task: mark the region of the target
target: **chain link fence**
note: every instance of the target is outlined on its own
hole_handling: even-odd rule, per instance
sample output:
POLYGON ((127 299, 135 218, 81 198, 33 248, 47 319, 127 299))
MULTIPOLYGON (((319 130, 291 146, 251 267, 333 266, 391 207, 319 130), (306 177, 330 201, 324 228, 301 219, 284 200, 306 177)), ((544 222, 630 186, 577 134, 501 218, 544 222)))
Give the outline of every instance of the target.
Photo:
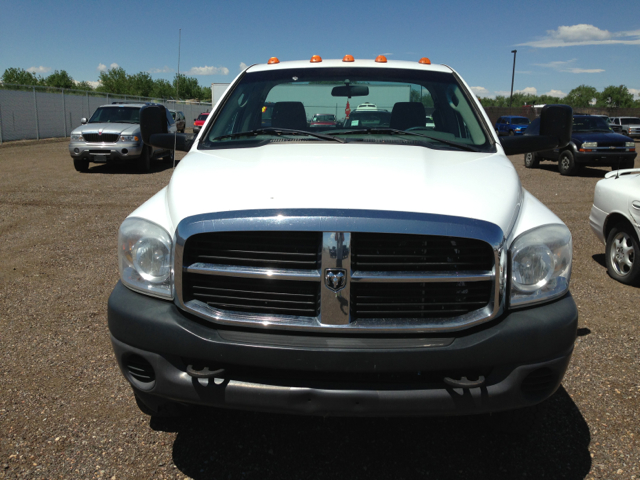
POLYGON ((185 115, 187 126, 192 125, 193 120, 201 113, 211 111, 212 103, 180 101, 136 96, 47 87, 4 84, 0 86, 0 143, 15 140, 52 138, 57 137, 68 137, 73 129, 81 124, 81 118, 89 118, 99 106, 115 102, 151 102, 165 105, 168 109, 182 111, 185 115))

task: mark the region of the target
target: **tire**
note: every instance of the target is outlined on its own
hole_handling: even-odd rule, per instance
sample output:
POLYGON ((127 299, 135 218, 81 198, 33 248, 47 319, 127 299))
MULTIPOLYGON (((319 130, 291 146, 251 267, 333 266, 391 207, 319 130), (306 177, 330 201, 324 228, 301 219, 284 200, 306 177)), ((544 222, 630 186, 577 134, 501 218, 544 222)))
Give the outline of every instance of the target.
POLYGON ((508 135, 510 136, 514 136, 515 134, 516 133, 512 130, 510 130, 508 135))
POLYGON ((150 147, 144 147, 143 152, 138 161, 138 170, 143 173, 147 173, 150 171, 151 163, 151 154, 150 147))
POLYGON ((568 150, 564 150, 560 155, 558 162, 558 169, 561 175, 568 176, 576 175, 577 168, 572 152, 568 150))
POLYGON ((524 156, 524 164, 525 168, 536 168, 539 166, 540 160, 535 153, 526 153, 524 156))
POLYGON ((175 154, 174 150, 170 150, 163 158, 163 159, 166 163, 173 164, 174 160, 175 154))
POLYGON ((497 136, 498 136, 499 138, 500 134, 499 130, 496 129, 495 131, 497 136))
POLYGON ((640 245, 636 234, 632 227, 626 223, 619 223, 612 228, 607 238, 606 247, 605 260, 609 275, 616 280, 624 284, 631 285, 637 281, 640 275, 640 259, 637 257, 640 253, 640 245))
POLYGON ((87 160, 77 159, 73 159, 75 170, 79 172, 87 172, 89 167, 89 161, 87 160))

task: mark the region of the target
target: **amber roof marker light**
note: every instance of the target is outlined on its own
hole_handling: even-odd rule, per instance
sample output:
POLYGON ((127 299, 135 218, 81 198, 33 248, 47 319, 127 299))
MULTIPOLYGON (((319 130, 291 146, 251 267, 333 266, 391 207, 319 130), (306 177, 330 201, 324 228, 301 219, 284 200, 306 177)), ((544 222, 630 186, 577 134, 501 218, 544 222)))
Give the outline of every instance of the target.
POLYGON ((378 55, 375 60, 375 62, 380 63, 387 63, 387 58, 383 55, 378 55))
POLYGON ((268 61, 267 63, 270 65, 271 64, 276 64, 280 63, 279 59, 276 57, 271 57, 268 61))
POLYGON ((345 55, 342 60, 344 62, 354 62, 354 57, 351 55, 345 55))
POLYGON ((430 59, 426 57, 422 57, 419 61, 420 64, 431 65, 431 63, 430 59))
POLYGON ((311 63, 317 63, 322 62, 322 58, 318 55, 313 55, 310 60, 311 63))

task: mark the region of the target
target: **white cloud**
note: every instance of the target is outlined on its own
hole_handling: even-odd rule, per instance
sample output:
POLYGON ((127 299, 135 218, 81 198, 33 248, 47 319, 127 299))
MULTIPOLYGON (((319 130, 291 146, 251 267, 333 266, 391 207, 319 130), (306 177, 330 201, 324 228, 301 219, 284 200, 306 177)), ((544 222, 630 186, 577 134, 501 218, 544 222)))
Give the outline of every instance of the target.
POLYGON ((640 89, 630 88, 628 88, 629 92, 633 95, 639 99, 640 99, 640 89))
POLYGON ((515 46, 528 46, 540 48, 546 48, 589 45, 608 45, 615 44, 640 45, 640 30, 615 32, 610 32, 588 24, 579 24, 571 26, 559 26, 557 30, 547 30, 547 35, 533 41, 518 44, 515 46))
POLYGON ((576 67, 570 66, 577 61, 576 59, 572 59, 567 61, 557 61, 551 62, 544 64, 534 64, 538 66, 545 68, 550 68, 560 72, 577 73, 575 74, 584 73, 600 73, 606 71, 603 69, 587 69, 576 67))
POLYGON ((99 63, 97 70, 103 72, 107 70, 107 68, 105 64, 99 63))
POLYGON ((566 96, 567 94, 559 90, 552 89, 548 92, 547 92, 543 94, 545 95, 562 98, 566 96))
POLYGON ((203 66, 205 67, 193 67, 188 71, 184 73, 187 75, 216 75, 214 74, 229 75, 229 68, 224 67, 203 66))
POLYGON ((40 67, 31 67, 27 69, 27 72, 36 73, 41 73, 39 74, 46 73, 52 70, 52 68, 50 67, 38 66, 40 67))
POLYGON ((491 95, 489 91, 489 90, 484 87, 478 86, 474 86, 470 87, 473 93, 478 97, 484 97, 482 98, 490 97, 491 95))
MULTIPOLYGON (((101 85, 101 82, 99 81, 85 81, 94 88, 96 88, 101 85)), ((81 81, 74 80, 74 82, 76 85, 82 83, 81 81)))
POLYGON ((119 68, 119 65, 116 63, 112 63, 109 68, 111 69, 115 69, 119 68))
POLYGON ((537 95, 537 89, 534 87, 527 87, 521 90, 515 90, 514 93, 519 93, 526 94, 537 95))
POLYGON ((246 69, 247 68, 247 64, 243 62, 242 61, 239 65, 240 72, 241 71, 242 71, 246 69))
POLYGON ((175 70, 165 65, 163 68, 153 68, 149 70, 148 69, 148 73, 154 74, 161 73, 169 73, 174 71, 175 70))

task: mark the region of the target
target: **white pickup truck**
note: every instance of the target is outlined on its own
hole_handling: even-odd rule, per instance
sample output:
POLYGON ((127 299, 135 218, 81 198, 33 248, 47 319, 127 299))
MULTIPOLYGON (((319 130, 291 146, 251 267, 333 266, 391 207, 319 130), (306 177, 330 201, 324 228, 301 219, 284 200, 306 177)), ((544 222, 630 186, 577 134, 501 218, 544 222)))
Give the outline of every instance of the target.
POLYGON ((281 62, 276 59, 245 69, 226 90, 197 137, 167 132, 164 106, 149 106, 141 111, 142 136, 147 145, 189 151, 174 171, 169 184, 131 214, 120 227, 118 252, 121 277, 108 302, 109 326, 116 359, 142 410, 153 415, 176 414, 192 404, 266 411, 328 415, 448 415, 493 412, 531 406, 551 396, 560 384, 574 348, 578 314, 569 289, 572 260, 572 236, 561 220, 523 188, 507 155, 544 150, 569 143, 572 110, 565 106, 546 106, 538 132, 527 136, 498 138, 477 98, 454 70, 424 58, 417 62, 353 59, 323 60, 315 55, 310 61, 281 62), (307 119, 316 111, 347 111, 347 105, 366 101, 392 112, 375 124, 310 126, 307 119), (433 111, 432 122, 426 123, 425 104, 433 111), (265 105, 273 106, 265 123, 265 105))

